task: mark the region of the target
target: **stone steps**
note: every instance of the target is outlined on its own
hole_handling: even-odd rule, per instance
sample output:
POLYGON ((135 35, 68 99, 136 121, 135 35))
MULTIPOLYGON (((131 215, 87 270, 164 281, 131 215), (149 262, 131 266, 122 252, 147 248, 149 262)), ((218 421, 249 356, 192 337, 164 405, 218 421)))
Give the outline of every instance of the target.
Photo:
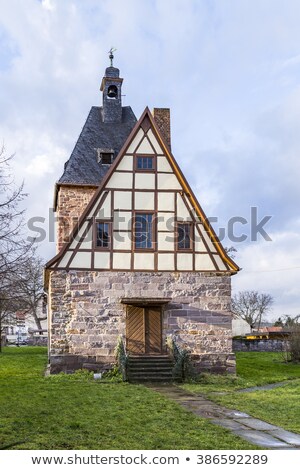
POLYGON ((137 383, 142 382, 171 382, 174 380, 172 372, 173 368, 173 363, 171 359, 167 356, 130 356, 128 363, 128 381, 137 383))

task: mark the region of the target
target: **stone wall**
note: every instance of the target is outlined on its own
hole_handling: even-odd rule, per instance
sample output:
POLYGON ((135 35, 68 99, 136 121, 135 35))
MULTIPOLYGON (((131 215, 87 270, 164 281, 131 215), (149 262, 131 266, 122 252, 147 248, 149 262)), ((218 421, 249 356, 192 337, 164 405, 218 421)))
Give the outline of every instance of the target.
POLYGON ((74 186, 64 185, 59 187, 56 216, 57 218, 57 252, 60 251, 65 242, 68 242, 69 236, 79 219, 94 193, 96 188, 93 186, 74 186))
POLYGON ((72 370, 88 364, 98 364, 100 368, 114 363, 114 351, 119 335, 125 335, 125 326, 126 306, 120 303, 121 298, 172 298, 171 302, 164 307, 163 316, 163 345, 168 335, 173 335, 180 346, 190 350, 198 370, 209 370, 213 372, 235 371, 235 360, 232 351, 230 301, 230 276, 200 273, 169 273, 113 272, 53 271, 50 277, 50 293, 51 303, 50 307, 51 323, 50 346, 51 372, 55 373, 61 370, 72 370))
POLYGON ((285 350, 286 346, 286 341, 282 339, 265 339, 247 340, 242 338, 240 339, 233 339, 233 351, 238 352, 238 351, 247 352, 279 352, 285 350))
POLYGON ((48 344, 48 338, 44 336, 33 336, 28 339, 28 345, 33 346, 47 346, 48 344))

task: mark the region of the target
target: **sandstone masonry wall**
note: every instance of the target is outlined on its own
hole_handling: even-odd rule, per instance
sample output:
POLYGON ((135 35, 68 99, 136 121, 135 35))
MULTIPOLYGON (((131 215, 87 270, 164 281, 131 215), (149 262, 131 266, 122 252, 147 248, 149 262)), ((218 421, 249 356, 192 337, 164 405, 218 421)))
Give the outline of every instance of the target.
POLYGON ((121 299, 127 297, 150 298, 167 297, 173 300, 163 308, 163 345, 168 335, 173 335, 180 346, 190 350, 198 371, 209 370, 215 372, 235 372, 235 359, 232 353, 230 299, 230 276, 200 273, 166 273, 116 272, 52 271, 50 280, 51 303, 50 307, 51 323, 50 346, 50 368, 53 373, 63 370, 73 370, 87 364, 97 364, 101 367, 114 363, 114 351, 119 335, 125 335, 126 306, 120 303, 121 299))
POLYGON ((60 251, 65 242, 67 242, 70 234, 77 223, 79 219, 94 193, 96 188, 92 186, 71 186, 63 185, 65 186, 60 186, 58 195, 57 208, 57 219, 58 217, 57 226, 57 252, 60 251))

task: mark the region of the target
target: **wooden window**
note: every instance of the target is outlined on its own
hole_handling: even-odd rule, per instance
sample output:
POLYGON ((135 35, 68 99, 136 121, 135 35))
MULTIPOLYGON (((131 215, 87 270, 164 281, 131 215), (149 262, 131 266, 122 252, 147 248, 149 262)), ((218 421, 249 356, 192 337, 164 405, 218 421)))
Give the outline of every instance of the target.
POLYGON ((155 170, 155 161, 153 156, 136 156, 136 163, 135 167, 136 171, 140 171, 143 172, 145 171, 150 172, 155 170))
POLYGON ((191 250, 192 246, 192 229, 193 225, 190 223, 181 222, 177 224, 177 249, 180 251, 191 250))
POLYGON ((153 219, 153 213, 136 212, 134 222, 134 243, 136 249, 153 249, 154 240, 153 219))
POLYGON ((111 223, 109 222, 101 222, 97 221, 96 224, 96 236, 95 238, 96 242, 95 244, 97 249, 101 249, 106 250, 110 249, 111 243, 111 223))

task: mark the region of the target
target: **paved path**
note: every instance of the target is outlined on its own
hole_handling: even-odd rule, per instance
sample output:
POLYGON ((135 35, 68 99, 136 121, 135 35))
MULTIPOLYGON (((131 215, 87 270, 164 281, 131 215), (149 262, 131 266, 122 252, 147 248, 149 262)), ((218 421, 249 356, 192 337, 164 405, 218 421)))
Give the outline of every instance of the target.
POLYGON ((162 385, 148 384, 150 388, 177 402, 186 409, 201 417, 209 419, 213 423, 228 429, 235 434, 249 442, 265 449, 300 449, 300 435, 284 430, 284 429, 252 417, 245 413, 239 411, 226 408, 211 401, 200 395, 196 395, 182 389, 174 385, 162 385))

